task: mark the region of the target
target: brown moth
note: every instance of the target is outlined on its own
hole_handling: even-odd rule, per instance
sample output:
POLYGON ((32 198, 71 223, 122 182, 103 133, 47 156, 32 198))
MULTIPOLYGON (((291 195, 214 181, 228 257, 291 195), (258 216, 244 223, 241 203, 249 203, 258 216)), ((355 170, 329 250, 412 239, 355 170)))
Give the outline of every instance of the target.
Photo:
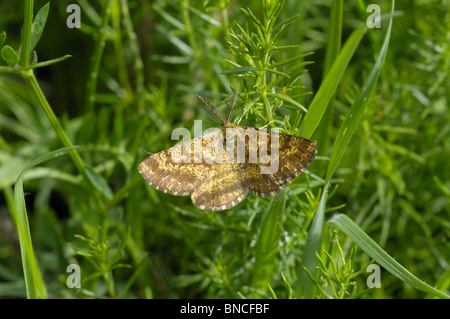
POLYGON ((232 125, 229 120, 237 99, 237 91, 226 119, 202 99, 206 105, 222 122, 221 130, 195 138, 153 155, 141 162, 139 166, 139 172, 148 183, 155 188, 166 193, 178 196, 186 196, 190 195, 195 206, 201 209, 211 211, 219 211, 231 208, 240 203, 246 196, 248 192, 264 197, 272 196, 278 193, 307 168, 314 159, 317 152, 316 145, 311 141, 300 137, 249 127, 232 125))

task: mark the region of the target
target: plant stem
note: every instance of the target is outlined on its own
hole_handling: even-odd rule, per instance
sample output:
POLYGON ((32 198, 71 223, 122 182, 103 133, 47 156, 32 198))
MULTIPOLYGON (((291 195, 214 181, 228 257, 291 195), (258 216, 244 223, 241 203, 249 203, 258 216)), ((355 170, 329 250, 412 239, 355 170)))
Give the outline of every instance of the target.
MULTIPOLYGON (((73 145, 59 123, 44 94, 43 93, 32 70, 28 70, 19 72, 21 75, 32 89, 36 96, 43 110, 64 146, 67 147, 72 147, 73 145)), ((33 0, 25 0, 24 17, 24 23, 23 34, 21 42, 20 60, 19 62, 22 70, 26 70, 29 64, 29 53, 31 38, 33 15, 33 0)), ((76 150, 73 150, 69 153, 77 169, 80 173, 83 176, 88 180, 84 167, 85 166, 81 158, 76 150)))
POLYGON ((92 57, 90 69, 90 76, 87 84, 86 103, 85 103, 88 113, 93 111, 96 98, 97 82, 100 68, 101 60, 103 53, 105 45, 107 34, 106 30, 110 15, 111 9, 111 1, 113 0, 108 0, 104 5, 101 16, 103 17, 102 23, 98 32, 97 35, 98 38, 95 44, 94 51, 92 57))
POLYGON ((144 81, 144 64, 141 57, 138 43, 136 33, 134 32, 131 17, 129 12, 128 3, 126 0, 121 0, 121 9, 124 29, 129 41, 129 47, 133 55, 135 77, 136 77, 135 81, 136 89, 138 110, 143 110, 143 100, 142 96, 145 90, 144 81))
MULTIPOLYGON (((35 95, 38 100, 41 107, 54 129, 59 138, 64 146, 65 147, 73 147, 73 145, 63 128, 61 126, 47 100, 39 85, 35 76, 32 70, 24 71, 20 73, 25 80, 31 88, 35 95)), ((92 181, 87 174, 85 169, 85 165, 82 159, 76 150, 71 150, 69 153, 70 156, 79 173, 83 176, 87 183, 95 188, 92 181)), ((96 200, 97 205, 103 212, 105 208, 99 195, 97 192, 94 192, 94 196, 96 200)))
POLYGON ((184 0, 182 3, 183 23, 184 21, 187 37, 188 35, 189 44, 194 51, 198 52, 198 46, 195 37, 194 32, 189 15, 189 0, 184 0))
MULTIPOLYGON (((31 70, 21 73, 24 78, 35 94, 43 110, 61 141, 65 147, 72 147, 73 145, 65 132, 58 121, 46 98, 39 85, 36 78, 31 70)), ((85 175, 84 163, 76 150, 73 150, 69 153, 76 167, 80 174, 85 175)))
POLYGON ((25 0, 24 11, 24 21, 23 32, 21 40, 20 58, 19 63, 23 68, 27 68, 29 64, 29 58, 31 38, 32 27, 33 19, 33 8, 34 0, 25 0))

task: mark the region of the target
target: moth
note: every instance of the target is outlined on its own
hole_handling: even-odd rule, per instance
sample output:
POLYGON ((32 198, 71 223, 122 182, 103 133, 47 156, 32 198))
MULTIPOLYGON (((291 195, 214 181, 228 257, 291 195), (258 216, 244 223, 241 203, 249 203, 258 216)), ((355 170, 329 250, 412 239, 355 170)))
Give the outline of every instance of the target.
POLYGON ((200 97, 205 104, 221 121, 222 129, 201 136, 179 144, 173 147, 150 156, 140 163, 139 171, 147 183, 160 191, 177 196, 186 196, 190 195, 195 206, 200 209, 210 211, 220 211, 232 208, 240 203, 246 196, 248 192, 261 197, 268 197, 277 194, 308 167, 316 156, 317 148, 313 142, 305 138, 249 127, 230 124, 230 117, 237 100, 237 91, 233 100, 226 119, 216 109, 200 97))

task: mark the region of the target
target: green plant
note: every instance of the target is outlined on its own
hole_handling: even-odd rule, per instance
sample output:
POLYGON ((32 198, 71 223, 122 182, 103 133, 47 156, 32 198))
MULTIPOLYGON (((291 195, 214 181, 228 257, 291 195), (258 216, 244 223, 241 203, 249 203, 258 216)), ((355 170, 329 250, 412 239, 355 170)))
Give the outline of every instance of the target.
MULTIPOLYGON (((318 281, 306 268, 305 270, 317 289, 315 298, 321 298, 325 297, 331 299, 342 299, 346 297, 352 296, 352 293, 357 283, 353 280, 360 275, 364 270, 356 271, 353 269, 355 260, 356 251, 356 247, 353 247, 350 251, 346 259, 339 241, 339 237, 335 231, 333 232, 330 231, 330 239, 331 243, 328 251, 323 250, 324 258, 321 257, 319 253, 315 254, 318 260, 317 272, 318 270, 318 281)), ((368 293, 367 288, 358 294, 361 295, 368 293)))

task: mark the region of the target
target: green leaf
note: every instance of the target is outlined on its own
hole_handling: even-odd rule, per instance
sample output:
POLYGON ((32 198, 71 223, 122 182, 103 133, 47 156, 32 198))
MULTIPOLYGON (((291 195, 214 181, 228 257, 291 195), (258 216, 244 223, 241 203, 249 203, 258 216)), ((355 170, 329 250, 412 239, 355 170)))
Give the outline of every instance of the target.
POLYGON ((60 62, 66 59, 71 57, 71 55, 66 55, 59 58, 54 59, 37 63, 31 65, 30 67, 31 69, 36 68, 47 66, 60 62))
MULTIPOLYGON (((296 61, 300 59, 304 58, 313 54, 315 52, 311 52, 309 53, 300 55, 290 58, 282 60, 278 62, 274 63, 269 66, 272 68, 276 68, 296 61)), ((303 61, 305 62, 300 62, 305 66, 312 63, 311 61, 303 61)))
POLYGON ((175 46, 179 49, 178 50, 185 54, 187 56, 191 57, 195 55, 195 50, 188 44, 172 33, 164 27, 161 25, 157 25, 156 30, 158 31, 166 37, 168 41, 169 41, 175 46))
POLYGON ((0 47, 1 49, 5 41, 6 37, 6 33, 4 30, 0 35, 0 47))
POLYGON ((393 1, 391 15, 388 28, 379 56, 366 81, 361 89, 360 93, 351 107, 338 131, 335 143, 334 144, 326 177, 326 182, 328 183, 339 163, 348 144, 360 121, 374 89, 382 68, 388 49, 392 26, 395 1, 393 1))
MULTIPOLYGON (((156 3, 153 5, 153 9, 164 19, 170 24, 174 26, 176 28, 180 30, 185 31, 186 27, 183 22, 182 22, 174 17, 170 14, 165 11, 161 6, 156 3)), ((100 25, 101 21, 99 17, 98 19, 99 20, 96 24, 100 25)))
POLYGON ((324 74, 326 74, 337 57, 340 51, 341 46, 342 30, 343 8, 343 0, 335 0, 337 1, 332 1, 330 19, 329 31, 326 52, 325 57, 324 74))
POLYGON ((271 69, 267 69, 266 71, 272 73, 283 77, 287 79, 290 79, 290 76, 283 72, 271 69))
POLYGON ((81 184, 82 180, 78 174, 78 176, 64 172, 53 168, 45 167, 39 167, 33 168, 28 170, 25 175, 25 178, 28 180, 43 178, 50 178, 56 180, 63 181, 67 183, 70 183, 79 187, 81 184))
POLYGON ((214 18, 207 14, 206 14, 191 6, 189 6, 188 9, 195 14, 205 21, 217 27, 221 27, 222 25, 222 23, 218 20, 214 18))
MULTIPOLYGON (((440 276, 436 283, 436 289, 438 289, 442 291, 448 290, 450 287, 450 268, 449 268, 440 276)), ((428 295, 427 297, 429 297, 428 295)))
POLYGON ((376 262, 381 266, 403 282, 413 287, 426 293, 434 295, 446 299, 450 299, 450 296, 439 290, 425 283, 411 273, 386 252, 349 218, 345 215, 340 214, 335 216, 327 222, 337 226, 345 233, 363 250, 376 262))
POLYGON ((14 189, 14 198, 12 201, 12 195, 9 187, 5 188, 5 192, 7 203, 12 215, 18 234, 21 252, 27 297, 30 298, 46 298, 47 295, 45 287, 33 249, 25 202, 23 187, 23 181, 25 172, 32 167, 37 165, 43 162, 66 154, 76 147, 69 147, 56 150, 38 157, 31 161, 23 170, 17 179, 14 189))
POLYGON ((43 32, 46 22, 48 16, 49 8, 49 3, 48 3, 42 7, 38 12, 36 15, 32 25, 32 28, 30 44, 30 53, 33 51, 39 40, 43 32))
POLYGON ((305 112, 307 111, 305 107, 301 104, 294 100, 288 96, 283 94, 273 93, 267 93, 268 96, 274 97, 282 100, 286 102, 290 103, 294 105, 305 112))
POLYGON ((93 170, 87 167, 85 169, 88 177, 97 190, 102 194, 110 201, 113 197, 113 193, 105 179, 93 170))
POLYGON ((281 28, 285 28, 285 26, 296 21, 294 20, 300 17, 300 14, 298 13, 283 21, 277 25, 273 27, 273 32, 281 28))
POLYGON ((224 74, 241 73, 239 74, 250 72, 254 72, 259 70, 258 68, 248 67, 239 67, 237 68, 229 69, 222 72, 220 73, 224 74))
POLYGON ((100 27, 102 22, 102 18, 101 17, 87 0, 79 0, 78 2, 81 8, 82 13, 83 11, 83 16, 87 17, 94 25, 96 27, 100 27))
POLYGON ((334 94, 340 80, 360 42, 365 32, 365 26, 354 31, 346 42, 341 52, 328 73, 321 85, 313 100, 303 121, 302 136, 310 140, 314 133, 330 100, 334 94))
POLYGON ((19 57, 17 53, 13 48, 8 45, 5 45, 1 50, 1 55, 3 59, 7 62, 8 66, 13 66, 17 64, 19 60, 19 57))
POLYGON ((250 9, 246 10, 242 8, 241 7, 241 11, 255 24, 260 31, 266 31, 266 29, 259 19, 256 17, 250 9))
MULTIPOLYGON (((280 222, 281 214, 284 210, 286 199, 286 191, 284 190, 277 195, 273 197, 263 219, 257 241, 255 246, 256 252, 252 282, 252 287, 263 291, 267 289, 274 269, 274 264, 275 256, 280 238, 281 230, 280 222)), ((258 298, 262 296, 254 296, 258 298)))
POLYGON ((61 156, 76 148, 76 146, 72 147, 64 148, 58 150, 47 153, 36 158, 29 163, 23 170, 19 176, 17 180, 14 188, 14 192, 16 204, 16 207, 19 208, 19 213, 24 207, 24 201, 20 201, 20 195, 17 199, 16 192, 22 191, 23 196, 23 178, 26 171, 32 167, 37 165, 48 160, 61 156))
MULTIPOLYGON (((378 58, 367 80, 364 84, 359 95, 350 109, 338 131, 338 135, 334 144, 327 172, 324 189, 324 197, 332 176, 349 142, 351 137, 359 122, 372 93, 384 62, 389 44, 390 37, 394 13, 395 0, 392 1, 391 15, 386 35, 378 58)), ((314 218, 312 228, 313 232, 308 236, 305 249, 303 264, 309 265, 308 269, 314 277, 315 274, 315 266, 317 263, 317 258, 311 254, 315 251, 320 251, 323 229, 324 211, 320 205, 314 218)), ((317 125, 309 125, 309 120, 313 121, 321 118, 325 108, 319 110, 319 104, 314 104, 316 100, 315 98, 304 120, 305 126, 305 134, 306 138, 310 138, 314 131, 317 125), (315 114, 308 119, 306 118, 310 114, 313 103, 315 114)), ((311 283, 305 280, 306 277, 302 272, 299 277, 303 295, 301 297, 311 293, 311 283)), ((337 72, 337 66, 342 65, 342 54, 348 50, 347 45, 349 39, 336 61, 333 65, 324 82, 330 78, 330 74, 337 72)), ((327 92, 322 92, 321 95, 328 95, 328 100, 323 97, 317 100, 324 99, 325 107, 332 95, 327 92)), ((353 40, 356 44, 360 42, 360 36, 353 40)), ((358 29, 352 36, 358 31, 362 36, 364 29, 358 29)), ((329 83, 332 87, 333 93, 335 88, 331 83, 329 83)), ((321 85, 319 92, 323 89, 321 85)), ((322 196, 321 203, 324 199, 322 196)))
MULTIPOLYGON (((323 72, 323 79, 329 71, 332 65, 338 56, 341 48, 342 36, 343 3, 343 0, 334 0, 331 5, 330 20, 326 51, 323 72)), ((322 118, 321 122, 314 136, 317 138, 317 144, 321 146, 317 155, 329 156, 330 133, 333 125, 334 111, 334 97, 332 97, 327 106, 324 114, 322 118)))
POLYGON ((313 287, 314 283, 310 280, 309 276, 315 277, 317 262, 316 253, 320 251, 323 230, 327 193, 329 185, 327 184, 324 189, 319 205, 309 231, 308 234, 304 250, 302 264, 302 269, 299 276, 298 285, 299 288, 296 291, 296 297, 299 298, 305 297, 306 298, 311 298, 313 293, 313 287))

